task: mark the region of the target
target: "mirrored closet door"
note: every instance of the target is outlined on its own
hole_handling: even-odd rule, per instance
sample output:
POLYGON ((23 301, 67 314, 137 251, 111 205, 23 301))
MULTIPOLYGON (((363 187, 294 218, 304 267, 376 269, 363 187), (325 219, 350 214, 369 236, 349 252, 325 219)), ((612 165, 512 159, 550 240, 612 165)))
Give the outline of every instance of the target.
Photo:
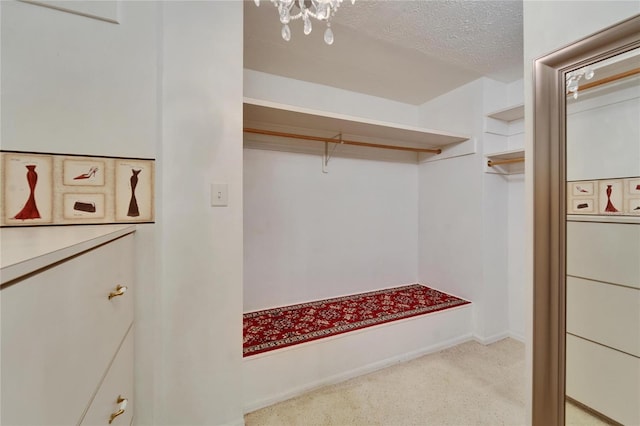
POLYGON ((640 273, 640 16, 636 16, 541 58, 535 61, 533 178, 534 184, 534 264, 533 375, 532 421, 534 425, 590 424, 640 424, 640 273))

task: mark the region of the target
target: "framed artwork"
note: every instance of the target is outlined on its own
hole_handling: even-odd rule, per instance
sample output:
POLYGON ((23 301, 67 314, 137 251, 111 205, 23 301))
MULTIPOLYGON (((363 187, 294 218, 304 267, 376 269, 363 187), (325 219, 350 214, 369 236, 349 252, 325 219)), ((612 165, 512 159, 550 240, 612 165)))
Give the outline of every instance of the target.
POLYGON ((153 201, 153 189, 154 169, 152 161, 138 160, 115 160, 115 219, 118 221, 152 221, 154 216, 153 201))
POLYGON ((85 160, 65 159, 63 162, 63 184, 66 186, 105 186, 105 161, 96 159, 96 160, 89 159, 85 160))
POLYGON ((605 180, 599 181, 599 213, 602 214, 609 215, 622 214, 624 209, 623 198, 624 195, 623 180, 618 179, 616 180, 605 180))
POLYGON ((105 194, 97 193, 65 193, 63 196, 63 215, 65 219, 103 219, 105 216, 105 194))
POLYGON ((29 153, 0 151, 0 186, 2 190, 0 197, 0 226, 19 226, 130 223, 148 223, 154 221, 154 160, 72 155, 29 153))
POLYGON ((2 175, 3 185, 2 224, 17 226, 23 225, 50 224, 53 220, 53 161, 50 155, 13 153, 3 155, 2 162, 3 168, 2 175))

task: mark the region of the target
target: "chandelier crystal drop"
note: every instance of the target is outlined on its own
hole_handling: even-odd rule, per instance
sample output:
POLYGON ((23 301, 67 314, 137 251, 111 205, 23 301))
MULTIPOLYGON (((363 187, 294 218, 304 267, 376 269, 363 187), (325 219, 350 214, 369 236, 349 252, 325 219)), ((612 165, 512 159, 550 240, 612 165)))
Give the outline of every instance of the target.
MULTIPOLYGON (((345 0, 269 0, 277 8, 280 21, 283 25, 281 32, 282 37, 285 41, 289 41, 291 37, 291 31, 288 24, 294 20, 303 19, 303 30, 305 35, 311 34, 312 29, 311 17, 319 21, 325 21, 327 25, 324 35, 324 40, 326 44, 331 45, 334 41, 334 36, 331 28, 330 21, 341 4, 345 0)), ((256 6, 260 6, 260 0, 254 0, 256 6)), ((350 0, 353 5, 355 0, 350 0)))
POLYGON ((585 67, 575 71, 568 72, 566 75, 566 87, 568 94, 572 94, 573 98, 577 99, 578 97, 579 82, 584 76, 585 80, 589 80, 594 77, 595 74, 593 69, 590 67, 585 67))

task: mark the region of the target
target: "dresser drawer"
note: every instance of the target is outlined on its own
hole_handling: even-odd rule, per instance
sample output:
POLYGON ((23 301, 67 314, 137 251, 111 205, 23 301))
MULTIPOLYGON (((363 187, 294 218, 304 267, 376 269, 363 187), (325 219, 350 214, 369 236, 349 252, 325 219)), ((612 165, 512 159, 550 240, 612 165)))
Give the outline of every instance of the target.
POLYGON ((640 358, 635 357, 568 334, 566 338, 566 395, 616 421, 626 425, 636 425, 640 424, 640 368, 640 358))
POLYGON ((131 287, 133 283, 134 265, 134 240, 131 234, 76 256, 4 287, 1 292, 1 314, 2 350, 1 356, 2 424, 18 424, 41 425, 58 424, 71 425, 79 422, 133 319, 132 287, 124 295, 108 299, 109 294, 119 285, 131 287))
POLYGON ((123 412, 113 419, 112 426, 129 425, 133 417, 134 406, 133 402, 134 382, 133 369, 134 357, 133 328, 132 326, 107 373, 80 425, 95 426, 108 425, 112 416, 118 413, 119 409, 123 408, 123 412))
POLYGON ((626 287, 572 277, 567 277, 567 301, 566 326, 567 332, 630 354, 640 358, 640 290, 626 287))
POLYGON ((640 288, 640 229, 640 225, 636 224, 577 222, 569 221, 567 225, 567 274, 572 276, 633 287, 640 288))

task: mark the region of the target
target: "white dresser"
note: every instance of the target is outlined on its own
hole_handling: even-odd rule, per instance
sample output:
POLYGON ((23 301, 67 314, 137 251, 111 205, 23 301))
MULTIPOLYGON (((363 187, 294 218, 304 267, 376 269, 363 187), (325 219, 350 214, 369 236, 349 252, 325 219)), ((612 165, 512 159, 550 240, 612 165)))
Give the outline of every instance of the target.
POLYGON ((568 221, 567 226, 567 332, 566 393, 568 397, 622 424, 640 426, 640 224, 606 223, 568 221))
POLYGON ((1 246, 1 281, 0 300, 1 332, 0 425, 130 425, 133 418, 133 283, 135 262, 134 245, 134 226, 124 225, 14 228, 0 230, 1 246))

